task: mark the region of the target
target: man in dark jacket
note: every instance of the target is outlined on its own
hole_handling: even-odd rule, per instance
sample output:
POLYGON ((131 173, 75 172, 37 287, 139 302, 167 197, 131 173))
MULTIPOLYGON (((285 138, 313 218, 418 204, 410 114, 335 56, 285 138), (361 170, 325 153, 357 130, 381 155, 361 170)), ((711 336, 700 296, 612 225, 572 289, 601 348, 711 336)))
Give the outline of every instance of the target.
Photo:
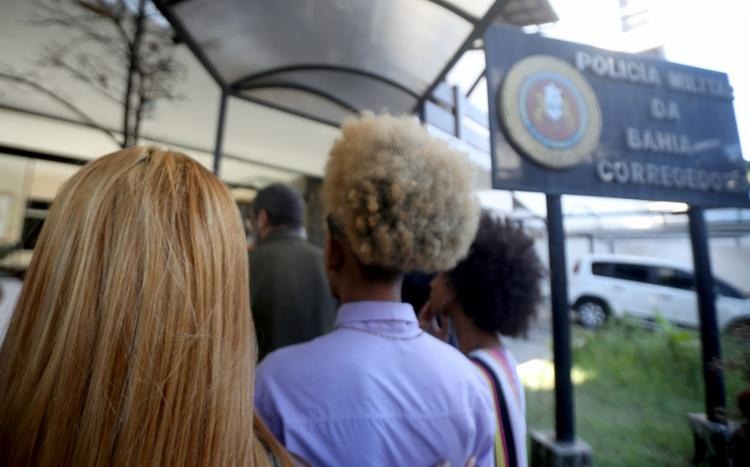
POLYGON ((257 245, 250 255, 250 281, 251 303, 259 346, 259 359, 278 348, 307 341, 330 331, 335 320, 336 306, 331 295, 324 268, 321 249, 309 243, 304 237, 303 223, 304 213, 304 203, 300 195, 290 187, 282 184, 273 184, 259 192, 253 204, 253 223, 258 241, 257 245))

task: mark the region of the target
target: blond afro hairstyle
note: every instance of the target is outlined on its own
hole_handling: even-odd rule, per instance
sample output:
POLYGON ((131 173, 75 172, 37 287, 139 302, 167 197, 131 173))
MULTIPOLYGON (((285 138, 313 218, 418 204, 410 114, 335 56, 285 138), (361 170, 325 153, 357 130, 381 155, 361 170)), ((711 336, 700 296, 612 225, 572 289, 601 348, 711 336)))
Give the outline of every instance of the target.
POLYGON ((323 190, 323 197, 326 209, 340 227, 354 253, 362 264, 399 272, 421 271, 432 272, 448 270, 465 256, 477 230, 479 215, 478 203, 472 191, 472 174, 466 155, 450 148, 445 142, 433 137, 412 117, 377 116, 367 112, 359 118, 346 121, 342 129, 342 135, 334 144, 327 164, 323 190))

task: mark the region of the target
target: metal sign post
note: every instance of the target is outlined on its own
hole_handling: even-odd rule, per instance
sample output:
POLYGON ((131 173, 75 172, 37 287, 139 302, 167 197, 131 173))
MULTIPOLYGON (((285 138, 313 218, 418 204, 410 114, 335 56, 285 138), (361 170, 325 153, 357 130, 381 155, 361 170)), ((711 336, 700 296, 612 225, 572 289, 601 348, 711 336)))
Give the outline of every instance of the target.
POLYGON ((703 373, 705 388, 705 414, 690 414, 689 419, 695 438, 695 461, 702 461, 708 450, 712 451, 711 465, 723 466, 728 464, 727 450, 731 433, 727 425, 726 414, 725 388, 721 365, 720 331, 718 327, 715 303, 716 299, 716 290, 711 268, 707 232, 703 209, 699 207, 691 206, 688 211, 690 236, 695 274, 696 291, 698 300, 703 373))
POLYGON ((575 432, 573 390, 571 379, 571 371, 572 361, 570 339, 570 325, 568 300, 566 262, 565 257, 565 241, 561 201, 561 195, 546 195, 550 275, 553 336, 553 346, 555 377, 555 404, 556 438, 558 442, 569 443, 575 441, 575 432))
POLYGON ((717 321, 715 304, 716 298, 715 285, 710 262, 707 233, 703 210, 698 207, 690 207, 688 212, 690 236, 695 274, 696 290, 698 298, 703 370, 705 385, 705 410, 709 421, 724 424, 726 423, 724 412, 726 404, 723 378, 720 365, 721 354, 720 343, 720 336, 717 321))

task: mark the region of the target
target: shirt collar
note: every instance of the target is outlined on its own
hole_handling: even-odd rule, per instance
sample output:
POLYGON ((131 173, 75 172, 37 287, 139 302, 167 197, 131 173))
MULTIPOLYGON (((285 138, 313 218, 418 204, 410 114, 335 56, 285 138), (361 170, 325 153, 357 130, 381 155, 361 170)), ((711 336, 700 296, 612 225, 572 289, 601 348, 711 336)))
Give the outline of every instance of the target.
POLYGON ((265 239, 260 241, 259 244, 270 242, 280 239, 289 238, 302 239, 304 238, 301 229, 278 228, 267 235, 265 239))
POLYGON ((336 326, 347 323, 351 323, 371 321, 400 321, 417 323, 417 319, 412 306, 408 303, 379 301, 361 301, 343 304, 339 307, 336 322, 336 326))

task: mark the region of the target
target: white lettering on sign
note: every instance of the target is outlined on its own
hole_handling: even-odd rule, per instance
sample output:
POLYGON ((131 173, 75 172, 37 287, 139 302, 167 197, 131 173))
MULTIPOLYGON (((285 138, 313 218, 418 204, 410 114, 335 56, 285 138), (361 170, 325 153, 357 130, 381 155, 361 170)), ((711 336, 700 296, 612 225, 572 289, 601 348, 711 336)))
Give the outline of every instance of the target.
POLYGON ((613 183, 652 186, 662 188, 689 189, 695 191, 707 192, 711 191, 718 192, 730 192, 736 190, 741 176, 739 171, 724 172, 698 169, 694 168, 632 161, 625 161, 604 159, 597 162, 596 171, 599 180, 605 183, 613 183))
POLYGON ((598 76, 612 79, 657 86, 661 85, 661 79, 656 67, 640 62, 598 54, 592 54, 582 51, 577 51, 575 57, 575 63, 577 68, 582 71, 590 71, 598 76))
POLYGON ((652 98, 650 102, 651 115, 658 120, 662 120, 679 121, 681 117, 678 105, 673 101, 666 102, 661 99, 656 98, 652 98))
MULTIPOLYGON (((634 83, 656 86, 662 86, 662 76, 656 66, 645 62, 635 61, 630 59, 597 53, 591 53, 584 51, 576 51, 574 60, 576 68, 582 71, 587 71, 599 77, 634 83)), ((729 100, 733 99, 733 89, 725 78, 709 76, 680 70, 666 70, 664 85, 671 90, 729 100)))
POLYGON ((670 132, 647 129, 639 129, 628 126, 625 133, 626 147, 631 150, 638 151, 683 155, 692 154, 693 150, 689 137, 687 135, 670 132))
POLYGON ((733 89, 726 80, 701 75, 697 75, 679 71, 669 71, 667 74, 667 85, 670 89, 700 95, 730 99, 733 97, 733 89))

